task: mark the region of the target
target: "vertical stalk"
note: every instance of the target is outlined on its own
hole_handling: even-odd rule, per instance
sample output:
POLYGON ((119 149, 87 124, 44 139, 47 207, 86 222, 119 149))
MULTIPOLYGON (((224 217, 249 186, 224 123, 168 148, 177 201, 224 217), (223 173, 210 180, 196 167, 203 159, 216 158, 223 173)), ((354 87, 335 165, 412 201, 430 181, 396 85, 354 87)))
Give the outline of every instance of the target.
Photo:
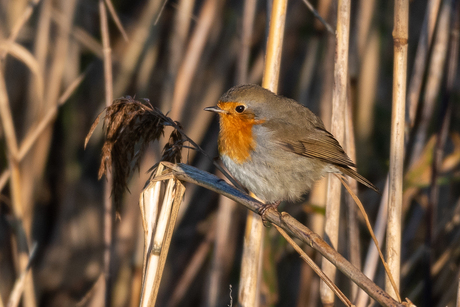
MULTIPOLYGON (((335 136, 339 143, 343 144, 344 140, 344 129, 345 125, 344 118, 347 96, 348 70, 349 32, 351 0, 339 0, 338 4, 337 19, 337 30, 336 53, 334 71, 334 83, 332 103, 331 133, 335 136)), ((326 205, 325 236, 329 244, 337 250, 338 242, 341 185, 340 181, 334 176, 329 176, 328 181, 328 189, 326 205)), ((321 282, 320 288, 322 304, 326 306, 333 306, 335 297, 334 294, 324 282, 321 282)), ((336 267, 324 258, 322 264, 322 268, 325 273, 332 281, 335 279, 336 267)))
MULTIPOLYGON (((408 36, 409 0, 395 0, 394 25, 393 35, 394 43, 394 68, 393 91, 390 155, 389 186, 387 237, 387 243, 386 256, 390 270, 399 292, 400 272, 401 238, 401 215, 403 188, 404 133, 405 123, 406 92, 408 36)), ((387 275, 385 281, 385 290, 394 298, 398 298, 391 284, 390 280, 387 275)))
MULTIPOLYGON (((104 227, 104 254, 103 258, 104 263, 105 285, 105 306, 111 306, 111 274, 110 270, 111 260, 111 254, 113 235, 113 205, 111 196, 112 180, 113 182, 112 174, 108 171, 104 188, 104 227)), ((107 14, 106 8, 103 0, 99 0, 100 22, 102 37, 104 61, 103 59, 104 67, 105 93, 105 102, 106 106, 110 106, 113 100, 112 62, 111 57, 110 38, 109 38, 107 14)))
POLYGON ((419 101, 420 93, 422 86, 424 73, 430 48, 440 6, 442 0, 429 0, 427 4, 427 10, 425 15, 414 61, 414 65, 409 86, 407 99, 408 99, 409 120, 408 124, 412 127, 414 123, 419 101))
MULTIPOLYGON (((250 212, 248 215, 243 251, 243 258, 240 278, 239 299, 241 306, 251 307, 256 305, 258 294, 258 290, 260 283, 260 266, 264 229, 263 223, 259 215, 250 212)), ((283 43, 285 22, 287 6, 287 0, 273 0, 272 7, 265 59, 265 65, 262 86, 276 93, 278 85, 282 47, 283 43)))
MULTIPOLYGON (((211 270, 207 301, 207 306, 211 307, 218 306, 224 282, 227 277, 230 265, 229 260, 233 258, 233 249, 229 249, 229 242, 233 242, 232 231, 231 225, 235 224, 235 212, 237 203, 219 194, 219 207, 217 216, 215 245, 212 262, 212 268, 211 270)), ((236 84, 247 84, 248 67, 250 51, 250 45, 252 37, 257 0, 246 0, 244 5, 243 14, 243 26, 239 49, 241 52, 238 58, 236 84)), ((260 247, 259 255, 262 255, 262 247, 260 247)), ((245 283, 250 280, 242 277, 245 283)), ((249 220, 247 226, 250 226, 249 220)), ((240 289, 244 288, 240 285, 240 289)), ((245 249, 246 253, 249 250, 245 249)))
MULTIPOLYGON (((347 226, 347 238, 350 262, 359 269, 361 268, 360 243, 359 228, 357 216, 357 208, 351 195, 347 194, 346 197, 347 226)), ((351 97, 348 101, 345 116, 345 147, 348 155, 352 161, 356 161, 356 153, 355 140, 353 128, 352 103, 351 97)), ((358 190, 357 180, 348 177, 348 183, 350 187, 357 196, 358 190)), ((351 297, 353 301, 356 297, 358 288, 354 282, 351 282, 351 297)))

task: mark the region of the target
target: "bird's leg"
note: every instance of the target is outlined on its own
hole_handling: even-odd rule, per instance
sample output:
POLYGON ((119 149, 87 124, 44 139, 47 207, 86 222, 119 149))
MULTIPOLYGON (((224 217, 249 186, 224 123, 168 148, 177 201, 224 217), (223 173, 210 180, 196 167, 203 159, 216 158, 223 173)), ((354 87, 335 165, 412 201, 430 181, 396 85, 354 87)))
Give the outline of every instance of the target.
POLYGON ((275 201, 277 202, 265 204, 260 210, 259 208, 259 212, 258 212, 261 217, 264 224, 264 226, 266 221, 267 221, 265 217, 266 211, 271 208, 277 210, 278 206, 280 205, 281 201, 275 201))

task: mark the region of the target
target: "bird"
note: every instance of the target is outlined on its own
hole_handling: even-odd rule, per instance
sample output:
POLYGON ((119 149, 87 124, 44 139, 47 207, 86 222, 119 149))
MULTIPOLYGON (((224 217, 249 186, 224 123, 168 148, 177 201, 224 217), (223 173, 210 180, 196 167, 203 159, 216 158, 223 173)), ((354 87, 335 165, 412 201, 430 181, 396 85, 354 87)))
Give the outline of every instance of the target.
POLYGON ((219 122, 218 149, 221 160, 232 176, 262 201, 277 208, 281 201, 295 202, 301 199, 311 188, 314 183, 328 173, 344 174, 352 178, 379 193, 378 189, 368 180, 356 171, 354 162, 349 158, 337 140, 325 127, 321 119, 306 107, 291 99, 276 94, 269 90, 254 84, 247 84, 233 87, 220 97, 216 106, 208 107, 203 110, 219 114, 219 122))

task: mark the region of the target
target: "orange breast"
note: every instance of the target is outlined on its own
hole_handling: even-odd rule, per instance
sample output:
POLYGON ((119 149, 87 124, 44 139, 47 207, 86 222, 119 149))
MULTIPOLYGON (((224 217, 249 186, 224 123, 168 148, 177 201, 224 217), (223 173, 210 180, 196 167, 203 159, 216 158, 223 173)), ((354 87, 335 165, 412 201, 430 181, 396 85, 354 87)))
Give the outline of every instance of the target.
POLYGON ((260 120, 256 120, 252 117, 248 116, 245 114, 220 113, 220 130, 218 142, 218 148, 221 155, 225 155, 237 163, 241 164, 250 159, 250 153, 254 150, 256 145, 252 130, 254 125, 263 123, 265 121, 260 120))

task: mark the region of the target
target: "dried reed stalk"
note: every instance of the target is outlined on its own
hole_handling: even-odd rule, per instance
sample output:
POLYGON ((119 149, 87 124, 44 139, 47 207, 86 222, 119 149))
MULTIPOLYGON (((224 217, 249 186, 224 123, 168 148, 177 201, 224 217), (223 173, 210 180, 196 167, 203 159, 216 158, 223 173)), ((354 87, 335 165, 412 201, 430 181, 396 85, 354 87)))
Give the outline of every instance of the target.
MULTIPOLYGON (((401 223, 403 176, 404 148, 405 111, 406 105, 406 86, 408 35, 409 0, 396 0, 394 8, 394 29, 393 33, 394 45, 393 97, 392 114, 390 156, 388 216, 386 258, 397 287, 399 292, 400 276, 401 234, 401 223)), ((385 289, 392 297, 397 298, 398 294, 396 293, 390 280, 387 275, 385 282, 385 289)))
MULTIPOLYGON (((209 286, 206 305, 212 307, 219 306, 222 289, 227 285, 228 274, 234 255, 234 248, 228 247, 234 247, 235 237, 235 232, 232 227, 235 223, 236 218, 235 213, 237 204, 233 201, 219 194, 219 207, 217 215, 215 244, 209 280, 209 286)), ((236 79, 236 84, 247 84, 250 49, 257 1, 253 0, 245 1, 243 10, 242 33, 241 39, 238 47, 240 56, 238 57, 236 79)), ((246 283, 252 279, 246 277, 240 277, 246 283)), ((240 289, 244 287, 244 285, 240 285, 240 289)), ((245 237, 245 242, 249 242, 245 237)), ((237 49, 232 47, 230 50, 237 49)), ((225 63, 231 62, 227 60, 225 63)))
POLYGON ((216 221, 213 226, 215 229, 215 237, 211 268, 209 274, 209 286, 206 291, 207 297, 207 301, 206 305, 211 307, 220 305, 222 294, 222 289, 228 285, 228 274, 234 258, 235 250, 235 236, 236 232, 234 227, 237 223, 235 213, 237 204, 233 201, 219 194, 219 207, 217 213, 216 221))
MULTIPOLYGON (((240 276, 240 285, 238 299, 242 306, 257 306, 256 303, 258 301, 261 273, 260 274, 262 247, 263 243, 264 229, 263 223, 259 215, 250 212, 247 217, 246 228, 243 246, 243 255, 240 276)), ((287 6, 287 0, 274 0, 272 6, 265 59, 265 65, 262 86, 270 90, 275 93, 277 92, 281 58, 282 47, 287 6)))
MULTIPOLYGON (((387 212, 388 194, 388 176, 387 178, 377 214, 377 219, 374 226, 375 230, 375 236, 380 244, 380 248, 383 244, 386 227, 387 212)), ((375 244, 370 243, 368 249, 363 269, 363 273, 372 280, 374 280, 374 278, 379 260, 379 253, 375 244)), ((369 296, 360 288, 355 302, 357 307, 363 307, 368 306, 368 300, 369 296)))
POLYGON ((131 39, 129 44, 127 44, 126 49, 123 54, 120 65, 120 72, 117 76, 114 82, 114 97, 122 96, 125 92, 131 81, 139 60, 147 42, 155 20, 155 15, 159 12, 161 1, 157 0, 149 0, 145 5, 139 18, 137 23, 133 27, 133 31, 130 35, 131 39))
POLYGON ((191 86, 193 78, 195 74, 203 51, 215 19, 222 6, 221 0, 206 0, 203 4, 200 12, 199 21, 190 39, 189 43, 176 79, 171 111, 171 117, 181 121, 182 115, 185 109, 185 102, 191 86))
MULTIPOLYGON (((359 237, 360 239, 356 207, 352 196, 347 193, 345 200, 346 200, 347 224, 347 236, 349 255, 350 262, 356 267, 360 269, 361 267, 360 244, 359 237)), ((345 111, 345 150, 352 161, 356 161, 356 151, 354 134, 353 130, 352 101, 350 96, 345 111)), ((353 193, 357 195, 358 193, 358 188, 357 181, 349 177, 348 180, 348 184, 353 193)), ((357 285, 351 282, 351 298, 353 302, 356 297, 358 289, 357 285)))
POLYGON ((428 67, 423 103, 419 121, 414 136, 414 143, 411 154, 409 165, 413 165, 419 158, 426 143, 427 135, 427 131, 432 119, 435 107, 441 86, 445 71, 445 64, 449 40, 450 14, 450 3, 444 3, 440 13, 438 25, 436 29, 436 34, 428 67))
POLYGON ((423 81, 424 73, 431 44, 441 2, 441 0, 429 0, 427 3, 427 8, 424 19, 419 40, 415 57, 413 70, 408 90, 408 98, 409 114, 408 123, 411 128, 414 124, 419 101, 420 93, 423 81))
MULTIPOLYGON (((344 132, 345 124, 344 117, 347 99, 348 68, 349 30, 351 1, 347 0, 339 0, 337 14, 337 30, 336 55, 334 69, 334 85, 332 97, 332 107, 331 132, 340 144, 344 144, 344 132)), ((325 235, 330 245, 337 249, 338 245, 338 240, 340 213, 341 185, 339 180, 329 174, 328 183, 328 188, 326 204, 325 227, 325 235)), ((324 282, 321 282, 320 287, 322 305, 328 306, 333 305, 335 298, 334 294, 324 282)), ((331 280, 335 280, 336 268, 328 260, 322 259, 322 268, 324 272, 331 280)))
POLYGON ((174 87, 181 61, 183 57, 192 18, 189 17, 193 14, 193 9, 195 4, 195 0, 180 0, 174 17, 173 31, 172 31, 170 40, 169 49, 170 55, 168 59, 168 69, 165 75, 162 96, 162 109, 166 111, 170 111, 173 98, 174 87))
MULTIPOLYGON (((181 303, 186 295, 187 291, 190 287, 205 263, 216 238, 216 225, 222 220, 218 217, 215 223, 210 227, 211 229, 206 233, 206 237, 196 250, 189 263, 189 264, 179 280, 171 296, 167 307, 177 307, 181 303)), ((210 282, 210 288, 205 291, 209 292, 213 291, 212 286, 213 279, 211 275, 210 282)), ((215 259, 226 259, 225 254, 221 257, 215 259)), ((232 249, 230 248, 225 250, 227 253, 232 249)), ((221 215, 226 212, 222 211, 222 212, 217 213, 221 215)), ((212 306, 210 303, 206 306, 212 306)), ((231 200, 227 199, 227 201, 232 202, 231 200)), ((226 244, 229 242, 223 242, 226 244)), ((218 227, 217 231, 219 231, 218 227)), ((215 249, 217 249, 217 245, 215 249)))
POLYGON ((24 303, 25 307, 35 307, 36 305, 32 273, 26 269, 28 264, 29 257, 27 254, 29 238, 30 233, 24 229, 24 217, 25 211, 22 193, 22 184, 21 180, 22 174, 20 168, 20 162, 18 159, 18 146, 15 129, 11 112, 3 71, 0 68, 0 115, 7 144, 9 168, 11 174, 10 187, 10 191, 12 199, 12 207, 17 226, 15 229, 17 243, 17 257, 19 273, 27 272, 24 283, 24 303))
POLYGON ((9 46, 15 41, 20 31, 29 19, 32 14, 35 7, 39 2, 41 0, 31 0, 28 4, 26 9, 24 11, 21 16, 16 22, 11 31, 10 35, 6 41, 6 43, 7 47, 3 50, 0 53, 0 61, 4 60, 9 50, 9 46))
POLYGON ((279 226, 275 225, 275 227, 280 233, 299 254, 302 259, 317 273, 321 280, 327 284, 328 286, 334 293, 345 305, 349 307, 354 306, 350 301, 340 290, 321 270, 316 264, 295 242, 292 238, 290 238, 288 234, 282 229, 279 226))
MULTIPOLYGON (((320 253, 356 283, 377 301, 384 306, 403 306, 403 304, 396 301, 376 285, 330 246, 315 233, 286 213, 280 213, 272 208, 264 211, 264 216, 268 222, 280 227, 288 233, 304 242, 320 253)), ((167 162, 161 162, 165 167, 170 170, 177 179, 195 184, 216 192, 238 202, 254 213, 259 212, 266 205, 242 192, 230 186, 224 181, 215 176, 185 164, 175 164, 167 162)), ((170 178, 168 173, 164 178, 170 178)), ((161 177, 156 179, 162 179, 161 177)))
POLYGON ((31 250, 26 268, 24 270, 17 279, 11 292, 8 302, 7 307, 17 307, 19 304, 25 285, 27 278, 28 274, 30 277, 29 271, 31 267, 33 261, 36 255, 37 247, 37 243, 34 243, 31 249, 31 250))
MULTIPOLYGON (((106 174, 106 180, 104 184, 104 206, 103 225, 104 229, 103 234, 104 247, 103 260, 103 269, 105 276, 105 306, 107 307, 111 306, 112 290, 112 276, 111 271, 113 231, 113 222, 114 214, 111 190, 113 178, 111 173, 106 174)), ((107 12, 103 0, 99 0, 100 23, 103 49, 104 78, 105 92, 105 104, 107 108, 112 104, 113 98, 112 60, 112 56, 108 26, 107 12)))
POLYGON ((260 283, 261 285, 261 255, 263 252, 263 240, 265 229, 261 218, 256 212, 248 212, 243 245, 243 252, 242 256, 239 286, 238 297, 238 302, 243 306, 258 306, 260 283))
POLYGON ((154 178, 141 195, 140 203, 145 234, 144 257, 144 267, 142 288, 140 306, 155 306, 162 275, 178 213, 185 189, 180 180, 170 179, 169 178, 157 223, 155 221, 156 215, 150 216, 147 213, 153 210, 157 211, 159 207, 159 201, 158 197, 154 197, 154 201, 150 202, 151 197, 145 197, 143 193, 152 194, 150 189, 154 189, 154 194, 158 196, 159 190, 154 178), (155 228, 145 227, 146 225, 155 226, 155 228))

